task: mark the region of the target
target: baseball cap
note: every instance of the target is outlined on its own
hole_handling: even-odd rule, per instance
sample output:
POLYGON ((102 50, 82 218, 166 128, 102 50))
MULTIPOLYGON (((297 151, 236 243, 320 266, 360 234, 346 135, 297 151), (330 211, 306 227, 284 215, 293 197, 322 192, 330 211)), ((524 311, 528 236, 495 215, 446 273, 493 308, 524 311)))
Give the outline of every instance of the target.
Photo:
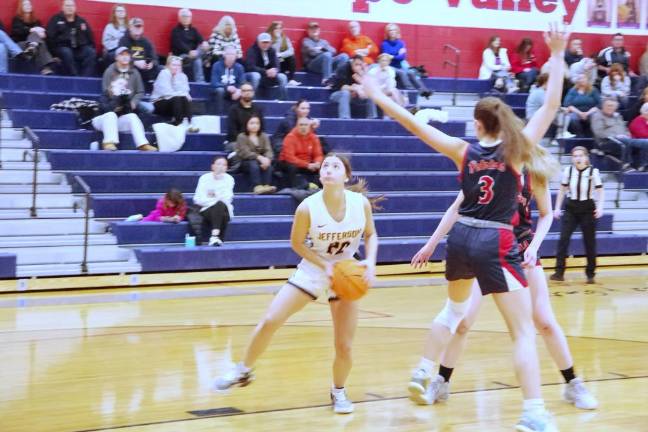
POLYGON ((143 26, 144 24, 144 20, 138 17, 134 17, 129 20, 129 25, 132 26, 143 26))
POLYGON ((115 51, 115 56, 117 56, 125 52, 128 52, 130 55, 130 50, 128 47, 122 46, 120 47, 118 47, 115 51))
POLYGON ((270 34, 266 32, 262 32, 264 33, 260 33, 257 37, 257 41, 262 42, 271 42, 272 39, 270 34))

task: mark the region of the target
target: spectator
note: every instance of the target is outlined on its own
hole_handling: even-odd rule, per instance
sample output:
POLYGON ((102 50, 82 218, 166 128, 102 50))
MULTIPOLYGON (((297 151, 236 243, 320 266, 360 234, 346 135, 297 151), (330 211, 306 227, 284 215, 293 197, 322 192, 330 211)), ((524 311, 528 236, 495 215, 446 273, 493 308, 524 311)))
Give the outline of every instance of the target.
POLYGON ((647 43, 646 49, 642 55, 640 59, 639 64, 640 75, 643 77, 648 77, 648 45, 647 43))
POLYGON ((263 130, 264 119, 263 115, 263 111, 261 107, 253 103, 253 99, 255 94, 253 86, 249 83, 245 82, 240 86, 241 94, 238 103, 234 103, 230 108, 228 114, 228 131, 227 140, 232 143, 234 143, 240 133, 244 132, 248 121, 253 115, 259 117, 261 120, 261 129, 263 130))
POLYGON ((192 108, 189 84, 187 76, 182 71, 182 58, 175 56, 168 56, 166 66, 159 74, 153 86, 153 92, 151 96, 155 109, 154 113, 163 116, 172 118, 172 123, 175 125, 183 124, 187 126, 189 132, 196 132, 199 130, 192 125, 192 108))
POLYGON ((330 97, 330 101, 338 103, 338 118, 347 119, 351 118, 351 102, 361 103, 366 106, 366 117, 372 119, 377 118, 377 110, 373 101, 365 95, 361 86, 357 84, 352 75, 363 73, 365 65, 362 56, 355 56, 346 63, 341 65, 336 71, 335 75, 331 79, 333 92, 330 97))
POLYGON ((526 101, 526 105, 525 116, 527 121, 531 119, 533 116, 544 103, 546 96, 546 90, 548 78, 548 74, 543 73, 538 76, 535 84, 531 88, 529 94, 526 101))
POLYGON ((208 42, 210 47, 212 65, 214 64, 223 58, 226 47, 231 46, 235 48, 235 59, 241 61, 243 57, 243 53, 240 39, 237 32, 237 28, 234 19, 230 16, 226 15, 221 18, 217 25, 213 29, 208 42))
POLYGON ((235 147, 236 155, 241 161, 241 169, 248 174, 248 178, 253 186, 253 190, 254 194, 267 194, 276 192, 276 187, 271 186, 272 180, 272 165, 273 153, 268 135, 261 130, 261 119, 255 116, 251 116, 247 123, 245 132, 238 135, 235 147))
POLYGON ((348 26, 350 36, 344 37, 340 51, 340 52, 347 54, 350 58, 358 56, 362 58, 365 63, 369 64, 373 64, 378 53, 378 48, 371 38, 361 34, 361 25, 356 21, 351 21, 348 26))
POLYGON ((565 61, 570 68, 572 64, 582 61, 584 57, 582 46, 582 40, 579 38, 573 38, 570 42, 569 46, 565 54, 565 61))
MULTIPOLYGON (((644 103, 641 108, 640 115, 635 118, 629 125, 629 130, 633 139, 640 139, 648 143, 648 103, 644 103)), ((641 171, 648 171, 648 149, 643 149, 643 160, 641 165, 638 170, 641 171)))
POLYGON ((536 79, 539 72, 539 66, 535 55, 533 51, 533 41, 529 38, 523 38, 522 40, 511 57, 511 72, 519 79, 520 92, 527 92, 530 87, 536 79))
POLYGON ((340 64, 348 61, 349 56, 343 53, 336 55, 336 49, 332 47, 328 41, 320 38, 321 29, 317 22, 312 21, 308 23, 307 36, 303 39, 301 48, 303 63, 306 70, 322 75, 322 85, 327 86, 330 77, 340 64))
POLYGON ((572 64, 569 68, 569 75, 571 83, 574 84, 576 80, 579 75, 585 75, 589 82, 593 85, 596 81, 598 77, 598 72, 596 63, 595 58, 589 57, 584 57, 583 59, 577 62, 572 64))
POLYGON ((488 79, 492 81, 493 88, 499 91, 506 91, 510 93, 516 91, 517 87, 512 78, 510 73, 511 67, 506 48, 501 47, 501 40, 499 36, 492 36, 489 41, 488 47, 483 51, 482 58, 482 63, 479 72, 479 79, 488 79))
POLYGON ((68 73, 75 76, 94 76, 96 68, 96 51, 92 32, 86 20, 76 14, 76 4, 74 0, 62 0, 62 12, 55 15, 49 20, 46 33, 49 51, 61 60, 68 73))
POLYGON ((561 226, 561 232, 556 255, 556 269, 549 279, 556 281, 564 281, 565 263, 571 237, 576 227, 580 226, 582 232, 587 260, 586 275, 588 284, 595 284, 596 256, 596 220, 603 216, 604 202, 604 192, 599 170, 591 166, 587 149, 580 146, 572 148, 572 166, 566 167, 563 174, 554 212, 554 217, 558 220, 561 216, 561 209, 565 195, 569 196, 565 209, 561 226))
POLYGON ((53 73, 54 60, 49 51, 45 42, 47 35, 45 30, 42 26, 40 20, 37 19, 33 11, 33 6, 30 0, 23 0, 18 2, 18 7, 16 16, 12 19, 12 25, 11 36, 24 51, 23 57, 28 58, 33 58, 37 67, 43 75, 48 75, 53 73))
POLYGON ((630 133, 626 125, 621 116, 617 111, 618 103, 615 99, 605 99, 600 111, 592 115, 591 124, 592 129, 598 148, 607 154, 615 157, 621 160, 622 164, 622 169, 629 170, 642 167, 648 162, 645 158, 646 152, 648 149, 648 140, 631 138, 630 133))
POLYGON ((280 154, 285 137, 297 126, 298 119, 304 117, 311 120, 311 126, 314 132, 319 126, 321 122, 317 119, 310 118, 310 103, 305 99, 300 99, 293 105, 279 124, 275 132, 271 138, 271 142, 273 150, 276 154, 280 154))
POLYGON ((130 65, 131 60, 130 51, 125 47, 119 47, 115 52, 115 63, 111 64, 103 74, 101 106, 104 114, 96 117, 91 121, 94 128, 103 132, 102 149, 110 151, 115 151, 119 142, 118 132, 131 132, 136 146, 141 151, 157 151, 155 147, 151 146, 146 138, 143 125, 136 113, 144 92, 143 84, 138 71, 130 65))
POLYGON ((120 41, 125 34, 127 29, 128 20, 127 13, 125 6, 121 4, 117 4, 113 6, 111 13, 110 21, 104 29, 102 37, 102 43, 104 50, 104 57, 106 64, 111 63, 114 59, 114 52, 119 45, 120 41))
POLYGON ((204 219, 211 229, 211 236, 209 240, 209 246, 221 246, 225 237, 227 227, 233 215, 234 180, 232 176, 226 173, 227 167, 227 159, 223 157, 216 157, 213 161, 211 167, 211 172, 202 175, 199 179, 193 199, 194 203, 201 207, 200 212, 204 219))
POLYGON ((625 50, 624 43, 624 36, 620 33, 616 33, 612 39, 612 45, 601 50, 598 55, 597 62, 600 76, 604 76, 608 75, 613 64, 618 63, 622 65, 625 72, 629 74, 631 77, 636 75, 629 69, 630 52, 625 50))
POLYGON ((260 33, 255 44, 248 49, 246 57, 246 64, 247 78, 252 84, 256 93, 259 86, 267 88, 274 86, 279 86, 279 99, 284 101, 287 97, 287 90, 286 92, 287 76, 279 71, 279 63, 276 51, 271 47, 272 38, 270 34, 266 33, 260 33))
POLYGON ((174 55, 183 58, 184 65, 187 71, 191 73, 195 82, 205 83, 203 67, 202 54, 209 51, 209 44, 203 38, 197 29, 192 26, 192 11, 186 8, 178 10, 178 23, 171 33, 171 50, 174 55))
POLYGON ((401 37, 400 27, 397 24, 391 23, 385 27, 385 39, 381 45, 381 52, 392 56, 392 60, 390 65, 394 70, 403 87, 407 89, 417 89, 423 97, 428 97, 433 94, 423 83, 420 79, 415 69, 410 68, 407 58, 407 49, 404 42, 401 37))
POLYGON ((215 105, 214 109, 217 114, 222 114, 224 111, 224 104, 225 100, 236 101, 241 97, 241 92, 240 88, 244 81, 245 77, 244 67, 236 61, 237 50, 234 46, 230 45, 225 47, 223 56, 218 62, 213 65, 211 78, 212 96, 215 105))
POLYGON ((625 111, 624 116, 625 121, 631 121, 640 115, 640 111, 643 105, 648 102, 648 87, 643 90, 641 94, 635 102, 625 111))
POLYGON ((283 23, 280 21, 275 21, 267 28, 267 33, 271 35, 272 39, 272 47, 275 51, 278 58, 280 71, 287 76, 289 86, 299 86, 301 83, 295 80, 294 76, 296 69, 296 61, 294 48, 290 38, 286 36, 283 30, 283 23))
POLYGON ((172 188, 162 197, 156 202, 156 208, 145 217, 140 214, 130 216, 126 221, 133 222, 141 220, 147 222, 155 222, 178 223, 184 220, 187 212, 187 206, 182 194, 178 189, 172 188))
POLYGON ((128 30, 119 42, 119 46, 127 47, 131 53, 133 64, 139 72, 143 80, 145 85, 149 82, 155 80, 159 71, 159 63, 157 54, 154 46, 149 39, 144 36, 144 21, 140 18, 135 17, 129 20, 128 30))
POLYGON ((568 115, 568 131, 579 137, 586 137, 591 136, 590 125, 590 118, 593 113, 597 111, 600 104, 600 95, 597 89, 593 87, 585 75, 579 75, 576 79, 574 86, 569 90, 563 101, 563 106, 566 107, 568 115))
POLYGON ((617 100, 622 108, 626 106, 628 102, 628 97, 630 93, 631 81, 629 77, 625 73, 621 64, 613 64, 610 68, 607 76, 602 79, 601 86, 601 92, 603 97, 608 98, 613 98, 617 100))
POLYGON ((298 119, 297 125, 286 137, 276 167, 285 173, 288 181, 288 187, 293 188, 300 188, 297 178, 297 174, 303 175, 306 179, 308 189, 317 189, 319 182, 319 169, 324 156, 321 147, 319 139, 312 129, 310 120, 304 116, 298 119))
POLYGON ((377 82, 382 91, 389 97, 401 106, 405 106, 406 102, 404 96, 396 86, 396 72, 390 65, 393 57, 389 54, 383 53, 377 57, 377 64, 371 66, 368 73, 371 75, 375 76, 377 82))

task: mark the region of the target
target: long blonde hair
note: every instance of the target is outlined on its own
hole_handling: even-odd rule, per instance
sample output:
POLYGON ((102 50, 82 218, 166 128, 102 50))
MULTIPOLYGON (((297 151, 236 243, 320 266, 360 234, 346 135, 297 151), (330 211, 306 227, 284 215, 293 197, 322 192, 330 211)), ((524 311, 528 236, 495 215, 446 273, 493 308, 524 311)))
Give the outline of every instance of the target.
POLYGON ((525 166, 532 177, 532 181, 542 187, 546 186, 548 182, 559 169, 559 164, 543 147, 530 141, 523 132, 524 124, 520 118, 516 116, 512 109, 500 99, 492 97, 488 97, 480 100, 475 108, 474 118, 482 123, 486 134, 495 137, 501 137, 502 143, 499 150, 507 165, 514 167, 525 166))

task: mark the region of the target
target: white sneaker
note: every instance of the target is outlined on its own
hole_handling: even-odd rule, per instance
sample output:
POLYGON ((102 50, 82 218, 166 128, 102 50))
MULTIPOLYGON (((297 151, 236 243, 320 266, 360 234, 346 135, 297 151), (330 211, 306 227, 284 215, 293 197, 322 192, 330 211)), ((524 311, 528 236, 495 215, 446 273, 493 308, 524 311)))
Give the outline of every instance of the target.
POLYGON ((563 393, 563 398, 568 402, 572 404, 577 408, 585 410, 595 410, 598 406, 598 402, 594 396, 589 392, 584 383, 582 378, 578 377, 571 380, 566 386, 563 393))
POLYGON ((235 386, 244 387, 252 383, 255 377, 251 369, 246 372, 242 370, 241 365, 236 365, 233 369, 221 377, 216 378, 214 382, 214 389, 219 391, 223 391, 235 386))
POLYGON ((143 219, 143 215, 141 214, 134 214, 136 215, 132 215, 125 219, 125 222, 137 222, 143 219))
POLYGON ((515 427, 516 431, 523 432, 558 432, 558 430, 554 423, 550 414, 546 411, 540 413, 532 412, 523 412, 522 417, 515 427))
POLYGON ((287 85, 290 86, 300 86, 301 84, 301 82, 299 82, 293 79, 293 80, 288 81, 287 85))
POLYGON ((431 405, 438 401, 446 401, 449 396, 449 383, 446 382, 442 376, 438 375, 433 378, 426 376, 425 372, 421 370, 417 370, 413 375, 408 387, 410 394, 410 399, 419 405, 431 405))
POLYGON ((575 138, 577 135, 574 134, 569 132, 570 131, 563 131, 560 137, 560 138, 564 139, 568 139, 575 138))
POLYGON ((211 236, 208 243, 209 246, 218 246, 216 247, 222 246, 223 242, 220 238, 219 236, 211 236))
POLYGON ((347 397, 345 388, 341 391, 333 392, 332 390, 330 394, 332 406, 333 411, 338 414, 348 414, 353 412, 354 408, 353 404, 347 397))

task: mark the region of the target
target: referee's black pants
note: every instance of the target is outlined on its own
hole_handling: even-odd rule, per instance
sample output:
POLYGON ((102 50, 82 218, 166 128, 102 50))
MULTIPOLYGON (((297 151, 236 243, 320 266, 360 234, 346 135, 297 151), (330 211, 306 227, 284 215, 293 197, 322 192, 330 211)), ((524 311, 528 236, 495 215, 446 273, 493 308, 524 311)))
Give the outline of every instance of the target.
POLYGON ((591 199, 586 201, 568 200, 565 209, 562 219, 561 232, 557 250, 556 263, 556 274, 563 275, 565 271, 565 263, 572 234, 579 225, 582 232, 587 260, 586 275, 592 278, 595 276, 596 263, 596 219, 594 214, 595 208, 595 202, 591 199))

